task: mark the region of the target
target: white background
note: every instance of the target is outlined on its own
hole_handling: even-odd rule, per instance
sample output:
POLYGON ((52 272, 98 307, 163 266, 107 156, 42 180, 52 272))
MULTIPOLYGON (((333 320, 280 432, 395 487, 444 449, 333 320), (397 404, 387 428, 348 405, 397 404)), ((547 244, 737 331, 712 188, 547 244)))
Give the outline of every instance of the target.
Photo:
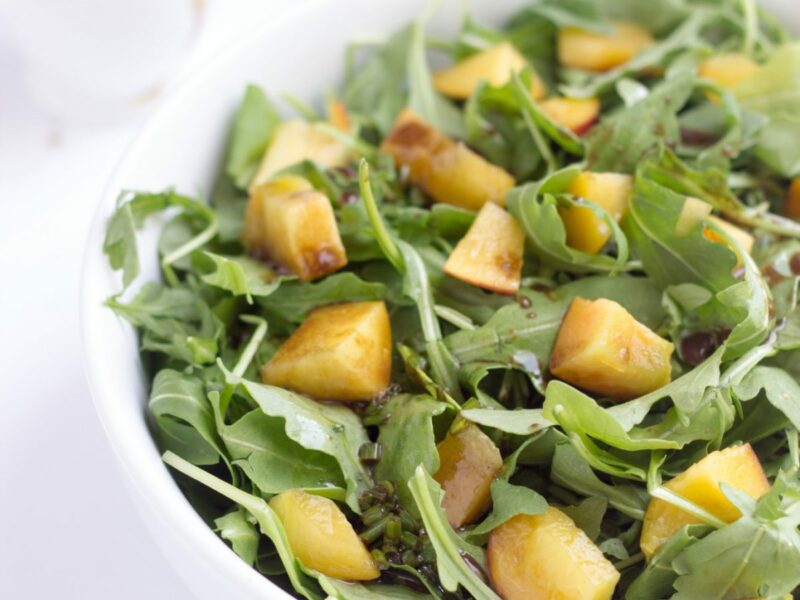
MULTIPOLYGON (((0 28, 0 599, 52 599, 179 600, 191 595, 166 564, 140 524, 92 406, 81 364, 78 313, 81 256, 91 217, 107 179, 141 124, 141 119, 111 126, 87 127, 39 111, 24 81, 27 67, 14 41, 0 28)), ((173 77, 173 83, 196 70, 292 0, 207 0, 202 32, 181 71, 173 77)))

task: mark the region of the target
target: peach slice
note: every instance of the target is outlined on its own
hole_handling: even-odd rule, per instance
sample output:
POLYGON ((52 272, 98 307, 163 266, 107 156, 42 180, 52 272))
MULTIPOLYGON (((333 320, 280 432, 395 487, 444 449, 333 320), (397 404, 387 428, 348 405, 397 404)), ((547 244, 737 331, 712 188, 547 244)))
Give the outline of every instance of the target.
POLYGON ((612 33, 604 34, 589 31, 576 27, 565 27, 558 32, 558 57, 561 64, 566 67, 595 71, 607 71, 625 63, 654 42, 653 38, 647 30, 637 24, 625 22, 614 22, 612 26, 612 33))
POLYGON ((524 232, 512 215, 493 203, 487 203, 483 207, 465 236, 458 243, 445 264, 444 272, 451 276, 476 286, 502 294, 511 295, 519 290, 524 249, 524 232))
POLYGON ((597 120, 600 114, 600 102, 598 98, 588 98, 582 99, 566 97, 562 98, 552 98, 542 101, 539 106, 553 121, 576 134, 581 135, 589 130, 597 120))

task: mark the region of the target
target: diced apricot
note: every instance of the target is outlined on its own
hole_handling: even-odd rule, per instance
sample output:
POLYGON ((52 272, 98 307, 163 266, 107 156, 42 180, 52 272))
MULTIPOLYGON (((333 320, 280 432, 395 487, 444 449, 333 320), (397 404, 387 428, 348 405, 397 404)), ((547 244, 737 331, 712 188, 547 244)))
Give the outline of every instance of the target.
MULTIPOLYGON (((666 488, 726 522, 733 522, 741 516, 740 511, 726 498, 719 484, 723 483, 756 499, 766 494, 770 487, 759 460, 749 444, 727 448, 711 453, 665 484, 666 488)), ((693 516, 660 499, 651 498, 645 514, 640 541, 641 550, 649 560, 660 546, 686 525, 701 522, 693 516)))
POLYGON ((338 100, 330 100, 327 105, 329 123, 334 127, 343 131, 349 131, 350 127, 350 120, 348 111, 344 103, 338 100))
POLYGON ((451 432, 437 446, 441 466, 434 477, 444 490, 443 508, 451 525, 457 527, 475 522, 491 507, 490 485, 502 468, 503 464, 501 454, 490 438, 483 433, 476 425, 470 423, 455 432, 451 432))
MULTIPOLYGON (((441 70, 433 74, 433 82, 436 89, 443 94, 450 97, 463 100, 470 97, 482 80, 496 88, 505 84, 511 79, 513 72, 519 72, 529 66, 526 60, 510 42, 504 41, 488 49, 475 54, 446 69, 441 70)), ((534 70, 531 92, 534 99, 543 98, 547 92, 547 87, 534 70)))
MULTIPOLYGON (((591 201, 605 210, 617 221, 623 217, 628 207, 633 187, 633 177, 624 174, 582 172, 571 183, 566 191, 576 197, 591 201)), ((573 206, 566 208, 560 208, 559 213, 564 223, 567 244, 576 249, 589 254, 597 254, 602 250, 611 235, 611 227, 588 207, 573 206)))
POLYGON ((242 239, 243 245, 252 253, 274 261, 286 268, 303 280, 313 280, 338 270, 347 265, 347 259, 331 204, 326 195, 312 189, 308 182, 297 176, 284 176, 255 188, 251 193, 246 210, 242 239))
POLYGON ((669 383, 671 372, 670 359, 674 346, 637 321, 626 309, 616 302, 603 298, 592 301, 577 297, 571 302, 560 328, 550 360, 550 371, 556 377, 584 389, 616 399, 628 399, 648 393, 669 383))
POLYGON ((558 58, 562 66, 593 71, 607 71, 627 62, 648 46, 654 42, 650 33, 639 25, 625 22, 616 22, 611 25, 613 31, 608 34, 597 33, 576 27, 565 27, 558 32, 558 58))
POLYGON ((393 157, 397 166, 407 168, 409 180, 424 190, 434 201, 446 203, 472 210, 479 210, 487 201, 504 205, 506 193, 514 186, 514 178, 501 168, 492 164, 460 142, 454 141, 426 122, 413 111, 406 109, 400 113, 392 129, 382 143, 381 150, 393 157))
MULTIPOLYGON (((755 239, 751 234, 727 221, 713 215, 706 218, 706 223, 711 223, 717 226, 740 246, 742 250, 749 254, 751 253, 754 245, 755 239)), ((736 268, 740 268, 743 264, 742 258, 738 254, 737 248, 711 227, 705 227, 702 234, 709 240, 726 245, 737 254, 737 263, 736 268)))
POLYGON ((558 124, 578 135, 582 134, 589 130, 599 117, 601 105, 598 98, 587 98, 583 99, 563 97, 559 98, 552 98, 542 101, 539 105, 543 112, 558 124))
POLYGON ((369 552, 341 510, 332 500, 297 489, 291 489, 276 495, 268 503, 282 523, 292 553, 301 561, 304 566, 334 578, 351 581, 363 581, 377 579, 380 575, 369 552))
POLYGON ((487 203, 482 208, 467 233, 458 243, 445 264, 444 272, 451 276, 476 286, 502 294, 510 295, 519 290, 524 249, 524 232, 513 216, 494 203, 487 203))
POLYGON ((784 211, 787 217, 794 219, 800 219, 800 177, 795 177, 790 185, 784 211))
POLYGON ((490 533, 488 545, 488 563, 493 587, 504 600, 610 600, 621 575, 591 540, 567 515, 552 506, 542 515, 517 515, 490 533))
POLYGON ((698 224, 706 220, 710 215, 712 211, 712 206, 708 203, 699 199, 691 197, 686 197, 680 214, 676 224, 675 231, 678 236, 685 236, 690 234, 698 224))
POLYGON ((701 62, 698 71, 700 76, 721 86, 729 89, 733 89, 760 70, 760 65, 744 54, 738 53, 730 53, 717 55, 701 62))
POLYGON ((357 401, 370 400, 388 387, 390 381, 392 337, 388 313, 382 301, 331 305, 314 310, 294 333, 280 346, 275 354, 262 370, 263 383, 287 388, 321 399, 344 401, 357 401))
POLYGON ((304 160, 312 160, 327 168, 343 164, 348 156, 348 149, 341 141, 334 138, 321 131, 312 123, 299 119, 292 119, 284 122, 277 128, 263 157, 257 173, 251 184, 250 190, 265 182, 280 171, 304 160))

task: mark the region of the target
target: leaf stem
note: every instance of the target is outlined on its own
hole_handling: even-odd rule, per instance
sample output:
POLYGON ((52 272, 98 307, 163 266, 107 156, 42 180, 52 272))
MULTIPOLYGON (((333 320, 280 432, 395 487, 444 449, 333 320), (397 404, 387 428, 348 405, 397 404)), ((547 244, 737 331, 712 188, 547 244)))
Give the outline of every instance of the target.
POLYGON ((194 211, 199 213, 208 220, 208 224, 206 228, 197 235, 161 259, 161 266, 168 283, 173 287, 179 284, 178 279, 171 265, 175 262, 207 243, 215 237, 219 230, 219 223, 218 218, 215 212, 209 208, 203 205, 199 205, 207 210, 197 210, 197 203, 193 203, 193 207, 194 211))
POLYGON ((678 508, 711 526, 717 529, 724 527, 728 524, 696 504, 676 494, 664 486, 662 486, 650 491, 650 495, 678 508))
POLYGON ((370 182, 369 165, 366 159, 362 158, 359 164, 359 186, 360 192, 365 204, 370 222, 375 232, 376 239, 386 257, 395 268, 402 273, 405 271, 404 261, 401 254, 384 223, 380 215, 370 182))
POLYGON ((754 51, 759 28, 758 15, 757 9, 754 0, 740 0, 744 21, 744 38, 742 52, 750 56, 754 51))
POLYGON ((452 308, 439 304, 434 305, 434 310, 437 316, 462 330, 472 331, 476 329, 474 322, 467 316, 452 308))

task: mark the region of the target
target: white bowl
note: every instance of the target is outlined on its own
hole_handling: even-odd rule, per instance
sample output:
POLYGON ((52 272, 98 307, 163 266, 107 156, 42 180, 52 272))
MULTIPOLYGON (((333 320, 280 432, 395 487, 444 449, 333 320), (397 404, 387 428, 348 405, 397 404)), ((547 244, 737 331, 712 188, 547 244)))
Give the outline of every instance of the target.
MULTIPOLYGON (((247 83, 258 83, 274 96, 287 91, 309 101, 318 100, 324 90, 340 81, 344 51, 349 41, 357 37, 383 35, 414 19, 428 4, 428 0, 387 1, 378 4, 373 0, 310 0, 295 7, 237 46, 174 94, 151 120, 126 155, 108 185, 97 212, 86 250, 83 283, 82 318, 86 370, 97 410, 144 521, 162 551, 198 597, 213 600, 230 596, 238 600, 290 598, 283 591, 241 561, 206 525, 188 503, 163 464, 145 418, 148 384, 141 369, 136 337, 131 327, 101 305, 104 299, 120 290, 120 280, 110 269, 102 252, 103 232, 121 189, 159 190, 172 186, 186 193, 209 192, 222 157, 230 119, 247 83)), ((498 24, 525 0, 471 0, 472 12, 482 21, 498 24)), ((447 0, 430 25, 435 33, 453 33, 459 24, 459 1, 447 0)), ((158 273, 154 243, 141 242, 142 279, 154 279, 158 273)), ((767 4, 781 8, 782 14, 800 24, 800 16, 792 0, 773 0, 767 4)))

